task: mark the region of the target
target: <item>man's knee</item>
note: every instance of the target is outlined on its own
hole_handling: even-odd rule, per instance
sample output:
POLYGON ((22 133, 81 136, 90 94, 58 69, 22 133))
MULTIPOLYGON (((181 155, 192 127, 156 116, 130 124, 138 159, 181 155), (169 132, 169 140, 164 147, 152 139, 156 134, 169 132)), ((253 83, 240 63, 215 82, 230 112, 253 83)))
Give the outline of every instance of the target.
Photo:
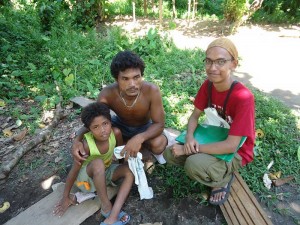
POLYGON ((164 150, 167 145, 167 138, 163 135, 161 133, 161 135, 157 137, 150 140, 149 141, 148 143, 151 151, 155 154, 159 154, 164 150))

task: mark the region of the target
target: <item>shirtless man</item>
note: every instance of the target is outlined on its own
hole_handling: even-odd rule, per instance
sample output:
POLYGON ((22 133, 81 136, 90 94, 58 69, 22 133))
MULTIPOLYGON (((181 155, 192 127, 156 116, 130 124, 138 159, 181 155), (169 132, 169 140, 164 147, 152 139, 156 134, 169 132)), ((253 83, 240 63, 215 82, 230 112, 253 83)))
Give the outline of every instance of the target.
MULTIPOLYGON (((98 97, 98 101, 107 104, 116 114, 112 119, 113 126, 117 127, 121 130, 124 140, 127 142, 120 155, 126 154, 125 159, 127 160, 129 156, 136 157, 138 153, 143 147, 150 150, 160 163, 165 163, 162 154, 167 145, 167 139, 163 132, 165 123, 165 118, 161 94, 159 88, 154 84, 143 80, 143 75, 145 67, 144 63, 140 57, 130 51, 122 51, 117 54, 112 61, 111 66, 111 75, 116 79, 114 83, 102 89, 98 97)), ((74 141, 72 148, 72 153, 75 160, 79 163, 85 159, 82 143, 83 134, 87 132, 86 128, 82 128, 76 133, 78 134, 74 141)))

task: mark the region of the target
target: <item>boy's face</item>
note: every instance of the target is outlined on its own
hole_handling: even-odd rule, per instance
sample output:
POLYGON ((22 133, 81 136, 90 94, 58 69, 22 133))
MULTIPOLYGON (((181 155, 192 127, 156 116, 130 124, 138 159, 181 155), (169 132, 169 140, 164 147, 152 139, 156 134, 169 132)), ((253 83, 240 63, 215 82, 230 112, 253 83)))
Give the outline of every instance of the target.
POLYGON ((140 69, 138 68, 129 68, 124 71, 120 71, 118 76, 117 81, 119 87, 119 91, 121 92, 123 96, 126 95, 132 97, 137 96, 140 91, 142 84, 143 80, 140 69))
POLYGON ((106 117, 102 116, 97 116, 99 117, 95 117, 91 124, 89 128, 95 139, 99 141, 104 141, 108 140, 111 132, 111 123, 106 117))
MULTIPOLYGON (((211 65, 207 65, 206 68, 206 73, 209 80, 214 83, 221 83, 225 81, 230 78, 230 75, 233 70, 237 67, 237 63, 236 59, 231 61, 226 61, 224 65, 221 66, 214 63, 211 65)), ((232 57, 228 51, 223 48, 219 47, 213 47, 209 49, 208 49, 206 53, 206 58, 209 59, 213 61, 222 59, 227 60, 233 59, 232 58, 232 57)))

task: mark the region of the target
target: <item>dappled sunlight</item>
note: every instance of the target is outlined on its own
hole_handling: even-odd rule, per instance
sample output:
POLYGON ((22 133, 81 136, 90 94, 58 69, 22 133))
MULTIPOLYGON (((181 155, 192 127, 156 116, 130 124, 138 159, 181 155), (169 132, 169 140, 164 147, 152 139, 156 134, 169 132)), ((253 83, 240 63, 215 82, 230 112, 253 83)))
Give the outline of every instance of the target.
POLYGON ((41 187, 45 190, 49 190, 47 189, 51 188, 52 185, 55 179, 59 179, 59 176, 55 175, 52 176, 41 182, 41 187))
MULTIPOLYGON (((293 109, 300 109, 300 88, 296 80, 298 76, 297 71, 294 66, 298 64, 298 57, 293 56, 300 50, 300 27, 295 25, 291 26, 257 25, 246 25, 238 28, 236 33, 228 36, 236 45, 240 55, 239 66, 235 72, 236 79, 244 83, 248 86, 256 88, 264 92, 272 95, 281 100, 293 109)), ((225 34, 223 23, 216 20, 191 20, 189 21, 180 19, 172 20, 176 25, 175 29, 170 30, 168 20, 164 20, 163 28, 159 31, 170 36, 177 47, 181 49, 200 49, 205 50, 210 42, 216 38, 225 34)), ((135 36, 141 36, 146 34, 150 28, 159 28, 158 20, 138 18, 134 23, 130 17, 120 19, 108 24, 121 27, 127 32, 135 36)))

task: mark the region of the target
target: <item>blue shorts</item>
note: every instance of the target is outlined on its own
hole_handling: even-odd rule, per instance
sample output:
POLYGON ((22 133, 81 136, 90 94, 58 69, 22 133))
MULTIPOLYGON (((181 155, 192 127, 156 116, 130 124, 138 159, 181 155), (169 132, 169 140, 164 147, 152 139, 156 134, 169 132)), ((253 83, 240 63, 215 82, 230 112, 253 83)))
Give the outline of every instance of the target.
POLYGON ((113 117, 112 115, 112 124, 113 126, 118 128, 121 130, 123 138, 125 139, 129 139, 136 135, 145 131, 151 126, 152 122, 151 120, 150 120, 144 125, 136 127, 131 127, 126 124, 124 124, 118 116, 114 115, 113 117))

